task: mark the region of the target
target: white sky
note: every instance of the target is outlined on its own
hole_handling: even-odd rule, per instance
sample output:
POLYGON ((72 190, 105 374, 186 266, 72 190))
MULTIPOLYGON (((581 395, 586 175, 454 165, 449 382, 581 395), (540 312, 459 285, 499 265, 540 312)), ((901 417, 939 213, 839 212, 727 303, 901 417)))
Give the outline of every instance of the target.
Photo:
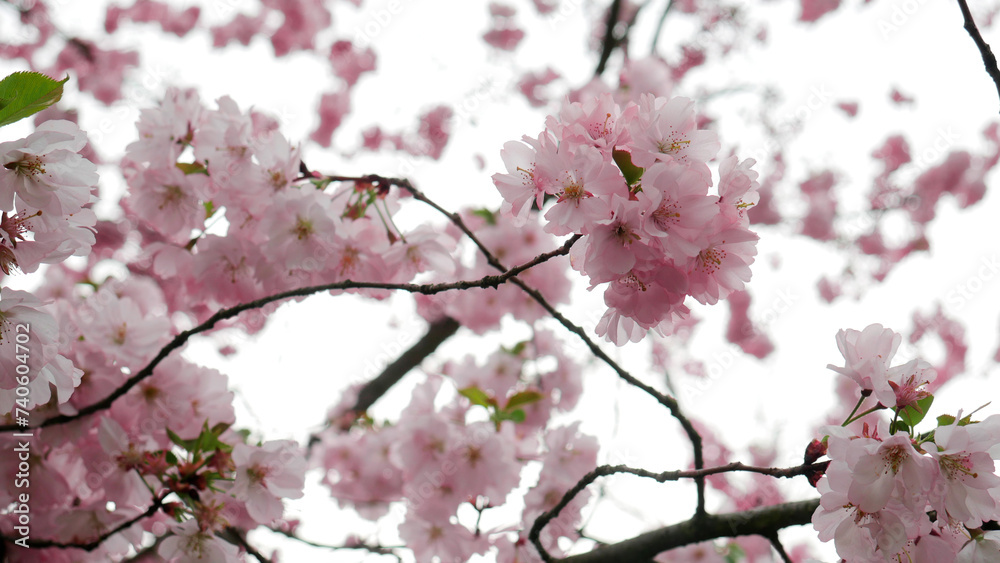
MULTIPOLYGON (((844 208, 860 209, 876 166, 868 156, 893 131, 905 134, 915 154, 932 149, 942 130, 957 138, 955 146, 982 152, 980 132, 998 114, 1000 103, 954 3, 851 2, 816 25, 792 26, 799 7, 788 1, 749 6, 752 19, 770 23, 768 45, 735 56, 725 70, 701 68, 690 76, 694 85, 740 84, 756 92, 765 84, 780 87, 784 98, 774 115, 783 121, 802 116, 804 131, 789 152, 788 191, 810 172, 829 168, 840 174, 844 208), (915 106, 894 107, 887 98, 893 85, 918 99, 915 106), (834 106, 838 101, 859 101, 859 116, 850 121, 834 106)), ((991 176, 986 199, 971 210, 960 210, 945 196, 930 235, 932 251, 906 259, 882 285, 863 288, 860 299, 842 298, 832 306, 820 305, 814 284, 821 275, 838 273, 846 263, 835 248, 792 236, 793 226, 760 229, 759 255, 754 268, 752 318, 765 318, 789 294, 793 304, 766 327, 778 350, 765 361, 741 357, 685 408, 692 416, 709 422, 744 461, 743 444, 780 443, 779 465, 796 465, 818 417, 830 407, 834 374, 824 367, 840 361, 834 340, 835 331, 878 322, 905 333, 915 306, 929 314, 938 302, 967 324, 969 375, 939 393, 933 415, 976 407, 996 394, 996 365, 990 360, 997 345, 1000 298, 995 279, 985 280, 971 302, 948 301, 948 292, 977 278, 982 261, 999 253, 995 211, 1000 204, 991 176)), ((332 173, 397 173, 412 167, 408 177, 445 207, 496 206, 501 201, 489 177, 503 168, 498 154, 504 142, 540 132, 546 112, 532 111, 508 86, 521 71, 553 66, 576 86, 591 75, 596 56, 584 50, 589 31, 584 16, 594 13, 593 1, 565 2, 567 17, 558 24, 537 16, 527 0, 512 1, 529 37, 514 55, 492 53, 479 38, 489 25, 485 3, 410 0, 372 40, 379 57, 377 75, 364 76, 351 97, 355 111, 334 138, 337 148, 356 147, 359 131, 375 123, 388 130, 411 129, 418 113, 441 101, 468 109, 455 125, 453 138, 441 162, 416 161, 384 155, 347 159, 307 143, 304 155, 311 169, 332 173), (475 154, 487 159, 483 171, 474 166, 475 154)), ((413 313, 408 296, 396 296, 388 306, 350 297, 315 296, 304 303, 284 305, 272 318, 266 333, 250 339, 232 333, 223 337, 241 351, 227 360, 216 355, 217 341, 196 338, 185 355, 226 372, 238 394, 238 420, 269 439, 307 437, 345 386, 369 378, 400 345, 424 333, 425 323, 413 313)), ((228 93, 242 108, 253 106, 281 117, 286 137, 307 140, 320 94, 336 85, 325 63, 296 54, 274 64, 270 44, 260 40, 218 52, 210 49, 210 37, 199 31, 180 41, 147 27, 124 24, 113 44, 141 48, 144 68, 129 74, 128 99, 108 109, 86 96, 68 92, 64 103, 81 107, 81 127, 99 135, 102 155, 115 156, 134 138, 138 109, 152 104, 168 84, 197 87, 206 103, 228 93)), ((585 419, 583 429, 601 438, 603 460, 612 459, 659 470, 686 467, 689 446, 681 437, 650 441, 650 426, 676 427, 651 401, 619 383, 605 367, 595 367, 585 378, 586 397, 577 414, 585 419)), ((644 523, 605 501, 589 530, 603 539, 622 539, 641 529, 689 517, 693 495, 687 486, 643 484, 615 488, 618 503, 640 507, 644 523)), ((738 94, 712 101, 724 147, 737 146, 739 156, 759 155, 762 174, 771 170, 762 141, 746 123, 760 108, 750 95, 738 94)), ((372 531, 347 515, 337 516, 324 490, 311 485, 306 500, 289 503, 288 516, 303 515, 303 536, 337 544, 347 533, 372 531)), ((704 321, 690 351, 707 362, 728 363, 723 339, 727 307, 698 308, 704 321)), ((354 38, 389 2, 372 0, 359 12, 345 2, 335 2, 335 34, 322 37, 354 38)), ((59 27, 89 36, 104 20, 94 3, 56 2, 59 27)), ((504 336, 454 338, 435 358, 456 358, 470 349, 486 351, 525 335, 523 327, 510 326, 504 336)), ((648 371, 646 345, 617 349, 606 343, 603 348, 650 382, 658 379, 648 371)), ((592 329, 592 314, 603 310, 601 299, 580 289, 573 307, 562 307, 570 318, 592 329)), ((405 403, 415 378, 409 377, 373 409, 376 417, 392 418, 405 403)), ((359 553, 326 554, 292 545, 283 551, 284 560, 361 561, 359 553)), ((634 55, 646 53, 650 29, 664 2, 653 2, 633 38, 634 55)), ((204 12, 213 22, 223 19, 228 9, 255 11, 256 1, 214 0, 204 12)), ((673 14, 661 40, 661 49, 672 49, 677 33, 687 28, 673 14)), ((101 182, 110 197, 121 191, 122 180, 106 167, 101 182)), ((797 480, 786 488, 807 499, 816 493, 797 480)), ((816 537, 809 527, 786 532, 788 538, 816 537)), ((260 546, 271 545, 271 537, 265 531, 251 538, 260 546)), ((3 73, 23 68, 0 60, 3 73)), ((987 31, 986 38, 1000 47, 1000 35, 987 31)), ((674 93, 698 96, 694 87, 674 93)), ((824 546, 824 558, 832 559, 832 546, 824 546)))

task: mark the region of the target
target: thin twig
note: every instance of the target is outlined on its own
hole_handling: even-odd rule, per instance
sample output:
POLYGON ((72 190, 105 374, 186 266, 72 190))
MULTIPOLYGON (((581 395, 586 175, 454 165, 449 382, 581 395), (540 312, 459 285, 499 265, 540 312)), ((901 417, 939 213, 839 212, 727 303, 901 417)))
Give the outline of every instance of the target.
POLYGON ((655 30, 650 49, 650 54, 655 56, 659 39, 666 19, 674 4, 674 0, 669 0, 659 19, 655 30))
POLYGON ((773 535, 767 536, 767 538, 771 544, 773 548, 777 551, 779 555, 782 559, 784 563, 793 563, 793 561, 784 548, 777 534, 776 530, 773 535))
POLYGON ((255 558, 261 563, 272 563, 272 559, 265 556, 252 546, 248 542, 240 530, 233 527, 228 527, 216 535, 230 543, 241 546, 247 553, 255 558))
MULTIPOLYGON (((75 542, 58 542, 44 539, 28 540, 28 545, 32 548, 75 548, 90 552, 94 550, 110 537, 131 526, 141 520, 154 514, 161 508, 163 500, 168 493, 166 493, 162 496, 155 498, 151 506, 143 513, 123 522, 112 529, 102 534, 93 540, 85 543, 75 542)), ((12 542, 15 539, 0 536, 0 540, 12 542)))
POLYGON ((577 236, 569 239, 558 249, 545 253, 526 263, 506 271, 499 275, 485 276, 477 280, 437 284, 399 284, 375 282, 356 282, 349 280, 316 286, 293 289, 229 308, 221 309, 200 325, 178 334, 160 350, 150 363, 103 399, 80 409, 76 414, 55 416, 30 427, 21 427, 13 424, 0 426, 0 433, 22 431, 32 428, 40 428, 67 423, 109 408, 118 399, 143 380, 152 375, 153 369, 172 352, 184 345, 191 336, 210 330, 218 323, 246 311, 260 308, 270 303, 294 297, 306 296, 326 291, 353 289, 377 289, 398 290, 429 295, 453 290, 496 287, 514 278, 519 273, 556 256, 568 254, 570 247, 581 237, 577 236))
POLYGON ((997 60, 990 47, 983 38, 976 25, 970 10, 965 0, 957 0, 962 12, 964 20, 964 27, 974 41, 980 53, 987 72, 993 80, 997 88, 998 96, 1000 96, 1000 70, 998 67, 997 60))

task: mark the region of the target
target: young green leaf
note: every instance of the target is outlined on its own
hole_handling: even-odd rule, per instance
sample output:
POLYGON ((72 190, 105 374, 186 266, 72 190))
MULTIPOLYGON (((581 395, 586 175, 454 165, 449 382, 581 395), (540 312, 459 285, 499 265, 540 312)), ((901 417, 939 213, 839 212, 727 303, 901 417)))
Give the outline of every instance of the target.
POLYGON ((926 415, 933 401, 933 395, 929 395, 919 400, 915 404, 907 406, 899 412, 899 418, 907 424, 911 428, 920 422, 926 415))
POLYGON ((59 101, 62 95, 64 83, 68 80, 69 76, 60 81, 55 80, 40 73, 27 71, 13 73, 0 81, 0 127, 16 122, 43 110, 59 101))
POLYGON ((493 403, 495 406, 495 401, 484 392, 476 387, 469 387, 464 389, 459 390, 459 394, 469 399, 473 404, 487 407, 493 403))
POLYGON ((545 397, 541 392, 530 390, 517 393, 509 398, 503 410, 508 411, 518 407, 536 402, 545 397))
POLYGON ((631 160, 631 156, 629 152, 624 150, 613 150, 613 158, 615 162, 621 170, 626 181, 629 186, 633 186, 641 179, 644 169, 634 165, 631 160))

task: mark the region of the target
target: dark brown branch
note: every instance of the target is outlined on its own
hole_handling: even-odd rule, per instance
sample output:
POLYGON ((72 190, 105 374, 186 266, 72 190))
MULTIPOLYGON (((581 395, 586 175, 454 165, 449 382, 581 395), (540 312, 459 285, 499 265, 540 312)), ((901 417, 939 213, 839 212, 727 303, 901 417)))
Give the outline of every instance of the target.
POLYGON ((232 527, 228 527, 216 535, 221 538, 233 544, 241 547, 250 555, 256 559, 261 563, 271 563, 272 559, 265 556, 249 544, 241 531, 232 527))
POLYGON ((978 29, 968 6, 966 0, 957 0, 962 12, 964 20, 964 27, 972 38, 980 52, 986 70, 996 85, 998 96, 1000 96, 1000 70, 998 67, 997 60, 990 47, 983 38, 978 29))
MULTIPOLYGON (((410 371, 436 350, 438 346, 457 332, 461 325, 455 319, 446 316, 431 323, 426 334, 417 342, 403 353, 377 376, 362 387, 354 405, 350 410, 355 413, 363 413, 410 371)), ((311 448, 321 440, 318 435, 312 435, 307 446, 311 448)))
POLYGON ((784 563, 793 563, 793 561, 786 551, 777 534, 776 530, 773 535, 767 537, 772 546, 778 553, 784 563))
POLYGON ((564 563, 613 563, 648 560, 665 551, 682 546, 718 538, 757 535, 768 537, 773 536, 779 529, 808 524, 820 501, 816 499, 763 507, 742 512, 714 515, 706 514, 694 517, 684 522, 649 532, 590 552, 561 559, 546 560, 564 563))
POLYGON ((427 332, 421 339, 389 365, 376 377, 367 384, 359 391, 357 400, 352 410, 356 412, 364 412, 377 400, 383 395, 411 369, 421 363, 423 359, 435 351, 439 345, 457 332, 461 325, 456 320, 446 316, 430 324, 427 332))
MULTIPOLYGON (((107 539, 117 533, 131 526, 137 522, 156 513, 161 507, 165 495, 154 499, 153 503, 145 512, 125 521, 91 541, 86 543, 69 543, 57 542, 49 540, 30 540, 26 543, 32 548, 74 548, 86 551, 92 551, 98 547, 107 539)), ((15 539, 0 536, 0 540, 13 542, 15 539)))
POLYGON ((595 72, 595 76, 601 76, 605 69, 608 61, 615 48, 618 46, 620 40, 615 36, 615 30, 620 20, 621 4, 621 0, 614 0, 609 8, 607 19, 605 25, 605 34, 602 43, 600 58, 595 72))
POLYGON ((560 248, 538 256, 529 262, 506 271, 500 275, 486 276, 478 280, 436 284, 397 284, 374 282, 362 282, 346 281, 294 289, 218 311, 202 324, 179 334, 170 342, 162 348, 149 364, 130 378, 122 385, 102 400, 82 408, 75 415, 61 415, 47 419, 36 425, 25 428, 17 425, 0 425, 0 432, 12 432, 63 424, 109 408, 114 402, 143 380, 151 375, 156 366, 175 350, 183 346, 191 336, 210 330, 219 322, 232 318, 245 311, 260 308, 270 303, 294 297, 307 296, 325 291, 353 289, 379 289, 398 290, 429 295, 457 289, 467 289, 475 287, 485 288, 496 287, 510 280, 515 280, 518 273, 556 256, 568 254, 570 247, 581 237, 575 236, 567 240, 560 248))
POLYGON ((317 543, 300 537, 289 531, 273 528, 269 528, 271 531, 310 546, 318 548, 337 550, 360 550, 375 554, 393 556, 402 561, 401 557, 395 553, 394 549, 405 549, 405 546, 389 546, 373 545, 362 543, 337 545, 317 543))
MULTIPOLYGON (((599 466, 581 478, 574 487, 567 491, 554 507, 537 518, 529 532, 529 538, 540 554, 543 560, 549 563, 556 561, 541 545, 540 536, 542 529, 552 520, 584 489, 600 477, 623 473, 652 479, 658 482, 676 481, 683 478, 702 479, 706 476, 729 472, 752 472, 777 477, 790 478, 794 476, 812 474, 825 469, 829 462, 822 462, 786 468, 776 468, 748 466, 740 462, 734 462, 723 466, 685 471, 675 471, 655 472, 623 465, 610 466, 610 465, 599 466)), ((702 510, 696 512, 689 522, 705 518, 715 518, 702 510)), ((659 552, 635 557, 651 557, 659 552)), ((687 544, 683 543, 672 547, 687 544)))

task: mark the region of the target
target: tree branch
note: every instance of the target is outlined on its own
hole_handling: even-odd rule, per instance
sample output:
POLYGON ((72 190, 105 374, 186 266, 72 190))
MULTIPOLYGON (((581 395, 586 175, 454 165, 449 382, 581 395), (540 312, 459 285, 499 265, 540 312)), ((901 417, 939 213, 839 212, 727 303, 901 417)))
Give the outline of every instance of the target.
POLYGON ((602 75, 613 51, 619 45, 619 40, 615 38, 614 30, 619 22, 621 7, 621 0, 613 0, 608 12, 608 16, 605 25, 605 34, 602 43, 602 47, 599 61, 595 72, 595 76, 602 75))
MULTIPOLYGON (((554 507, 541 515, 535 520, 529 533, 529 538, 540 554, 543 560, 549 563, 556 561, 544 548, 540 542, 540 535, 543 528, 552 520, 581 492, 599 477, 623 473, 652 479, 658 482, 676 481, 683 478, 702 479, 706 476, 729 472, 749 472, 784 478, 813 474, 818 471, 824 471, 830 462, 826 461, 787 468, 776 468, 749 466, 737 461, 726 465, 696 470, 655 472, 623 465, 610 466, 610 465, 599 466, 581 478, 574 487, 567 491, 554 507)), ((689 522, 707 518, 717 518, 702 511, 697 511, 689 522)), ((635 557, 651 557, 657 553, 635 557)), ((746 512, 727 515, 733 517, 746 512)), ((672 547, 677 547, 687 543, 681 543, 672 547)), ((742 533, 732 535, 747 535, 742 533)))
POLYGON ((357 401, 351 409, 355 412, 364 412, 370 407, 411 369, 421 363, 423 359, 435 351, 439 345, 457 332, 461 325, 454 319, 446 316, 430 324, 427 333, 359 391, 357 401))
POLYGON ((255 558, 260 563, 271 563, 272 559, 265 556, 252 546, 249 543, 241 531, 233 527, 227 527, 216 535, 232 544, 242 547, 247 553, 255 558))
POLYGON ((525 270, 556 256, 568 254, 570 248, 581 236, 574 236, 569 239, 558 249, 545 253, 522 265, 505 271, 501 275, 485 276, 478 280, 436 284, 398 284, 374 282, 356 282, 348 280, 329 284, 299 288, 283 292, 229 308, 220 310, 203 323, 191 329, 181 332, 162 348, 149 364, 130 378, 122 385, 102 400, 82 408, 75 415, 62 415, 50 418, 30 427, 22 427, 13 424, 0 426, 0 433, 23 431, 32 428, 39 428, 66 423, 109 408, 114 402, 143 380, 151 375, 156 366, 175 350, 183 346, 191 336, 210 330, 220 321, 232 318, 245 311, 260 308, 270 303, 294 297, 306 296, 325 291, 353 289, 381 289, 398 290, 431 295, 445 291, 477 287, 484 288, 496 287, 510 280, 514 280, 516 275, 525 270))
MULTIPOLYGON (((155 498, 152 504, 145 512, 125 521, 91 541, 86 543, 76 543, 72 542, 66 543, 43 539, 39 540, 30 540, 26 543, 32 548, 74 548, 86 551, 92 551, 98 547, 106 540, 113 535, 131 526, 137 522, 156 513, 161 507, 166 494, 162 496, 155 498)), ((0 536, 2 540, 11 542, 15 539, 0 536)))
POLYGON ((561 559, 550 559, 546 560, 563 563, 619 563, 625 561, 639 561, 648 560, 665 551, 682 546, 718 538, 757 535, 767 537, 775 535, 778 530, 789 527, 809 524, 819 502, 819 498, 764 507, 741 512, 716 515, 706 514, 694 517, 684 522, 649 532, 590 552, 561 559))
POLYGON ((997 60, 988 44, 983 38, 978 29, 968 6, 966 0, 957 0, 962 12, 964 20, 964 27, 974 41, 981 55, 987 72, 993 80, 1000 97, 1000 70, 998 67, 997 60))
POLYGON ((666 19, 674 4, 674 0, 669 0, 660 17, 656 26, 650 49, 650 55, 656 55, 657 45, 666 19))
MULTIPOLYGON (((417 366, 427 357, 435 351, 439 345, 457 332, 461 325, 453 318, 446 316, 430 324, 426 334, 390 364, 384 368, 382 372, 359 390, 357 399, 350 411, 356 413, 361 413, 366 411, 383 395, 412 369, 417 366)), ((309 438, 308 449, 312 447, 321 440, 317 433, 309 438)))

